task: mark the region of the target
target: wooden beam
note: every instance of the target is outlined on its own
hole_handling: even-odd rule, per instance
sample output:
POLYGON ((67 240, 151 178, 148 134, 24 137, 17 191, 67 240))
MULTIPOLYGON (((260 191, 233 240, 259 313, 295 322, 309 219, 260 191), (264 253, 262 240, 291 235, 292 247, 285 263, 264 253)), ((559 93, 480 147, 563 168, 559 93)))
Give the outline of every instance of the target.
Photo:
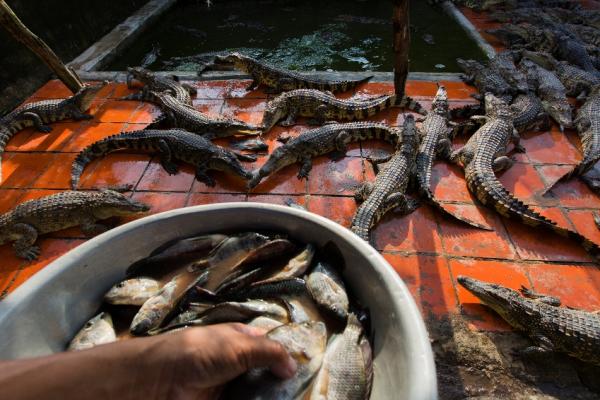
POLYGON ((393 0, 393 47, 395 55, 394 68, 394 85, 396 94, 399 98, 404 96, 406 82, 409 70, 409 59, 410 37, 409 4, 409 0, 393 0))
POLYGON ((82 82, 75 72, 67 68, 59 58, 47 44, 27 28, 12 10, 4 0, 0 0, 0 23, 9 33, 14 39, 23 44, 28 48, 46 64, 69 89, 74 93, 80 90, 83 86, 82 82))

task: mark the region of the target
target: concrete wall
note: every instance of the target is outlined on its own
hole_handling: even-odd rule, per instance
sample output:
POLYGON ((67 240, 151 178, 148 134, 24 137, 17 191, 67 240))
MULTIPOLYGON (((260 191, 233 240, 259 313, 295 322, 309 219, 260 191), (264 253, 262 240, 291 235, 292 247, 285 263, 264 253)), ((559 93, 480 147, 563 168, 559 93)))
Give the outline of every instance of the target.
MULTIPOLYGON (((48 43, 63 61, 67 63, 146 3, 148 0, 120 0, 116 1, 94 0, 8 0, 7 2, 30 29, 48 43)), ((17 43, 0 27, 0 114, 10 110, 31 94, 51 76, 49 71, 34 55, 17 43)))

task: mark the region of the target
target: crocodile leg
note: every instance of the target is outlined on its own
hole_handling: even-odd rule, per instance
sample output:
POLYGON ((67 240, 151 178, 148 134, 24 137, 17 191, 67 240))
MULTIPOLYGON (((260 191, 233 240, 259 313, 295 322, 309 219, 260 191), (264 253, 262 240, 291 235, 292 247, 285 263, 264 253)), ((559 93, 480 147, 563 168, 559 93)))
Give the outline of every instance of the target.
POLYGON ((215 179, 208 175, 206 166, 202 165, 198 166, 197 166, 195 175, 197 179, 201 182, 205 183, 208 187, 213 187, 217 184, 216 183, 215 179))
POLYGON ((90 236, 95 236, 105 232, 109 229, 106 225, 96 223, 96 218, 90 214, 86 219, 81 225, 81 230, 85 235, 90 236))
POLYGON ((38 246, 34 246, 38 236, 38 232, 33 226, 23 223, 18 223, 11 228, 10 235, 11 239, 15 240, 13 247, 18 257, 31 261, 37 258, 40 253, 40 249, 38 246))
POLYGON ((529 357, 535 357, 546 356, 554 353, 554 346, 552 342, 546 337, 542 335, 534 335, 531 338, 539 345, 535 346, 530 346, 524 349, 520 352, 522 356, 529 357))
POLYGON ((549 305, 558 307, 561 305, 561 301, 558 297, 550 296, 538 293, 533 291, 529 289, 522 285, 520 291, 525 297, 539 301, 549 305))
POLYGON ((354 198, 357 203, 364 202, 372 192, 374 188, 374 187, 373 183, 369 182, 364 182, 357 190, 354 194, 354 198))
POLYGON ((500 172, 506 170, 507 170, 514 164, 513 160, 506 156, 503 156, 499 157, 494 160, 492 168, 493 168, 494 172, 500 172))
POLYGON ((308 179, 309 174, 312 168, 312 160, 309 156, 305 156, 301 161, 301 167, 297 175, 298 179, 304 179, 304 178, 308 179))
POLYGON ((37 130, 41 132, 48 133, 52 131, 52 127, 48 125, 45 125, 40 116, 37 114, 33 112, 25 112, 20 116, 32 121, 37 130))
POLYGON ((160 158, 160 162, 162 166, 169 175, 174 175, 178 173, 179 169, 177 165, 173 161, 172 152, 170 148, 164 139, 160 139, 158 143, 160 158))
POLYGON ((73 119, 77 121, 84 120, 90 120, 94 118, 94 116, 83 112, 78 108, 74 105, 69 111, 70 117, 73 119))

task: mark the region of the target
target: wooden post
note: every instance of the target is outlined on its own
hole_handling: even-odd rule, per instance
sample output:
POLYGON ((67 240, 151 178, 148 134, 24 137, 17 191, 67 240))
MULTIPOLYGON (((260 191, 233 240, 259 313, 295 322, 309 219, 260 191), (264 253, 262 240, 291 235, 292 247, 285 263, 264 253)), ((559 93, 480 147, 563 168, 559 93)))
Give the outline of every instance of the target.
POLYGON ((74 94, 84 86, 82 82, 75 72, 66 67, 58 57, 47 44, 28 29, 16 15, 4 0, 0 0, 0 23, 11 35, 15 39, 26 46, 44 62, 74 94))
POLYGON ((394 70, 394 79, 395 93, 399 99, 405 94, 405 87, 409 69, 408 63, 409 63, 410 34, 409 7, 409 0, 393 0, 393 32, 394 30, 393 46, 395 55, 394 70))

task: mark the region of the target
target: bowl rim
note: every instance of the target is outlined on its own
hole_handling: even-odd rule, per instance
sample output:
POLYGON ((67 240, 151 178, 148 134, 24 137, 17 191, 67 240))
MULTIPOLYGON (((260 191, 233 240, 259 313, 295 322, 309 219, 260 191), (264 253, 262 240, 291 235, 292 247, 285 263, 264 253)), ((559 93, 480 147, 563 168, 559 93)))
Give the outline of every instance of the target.
POLYGON ((286 214, 297 218, 306 219, 332 232, 371 260, 374 269, 379 273, 386 288, 392 295, 395 308, 403 310, 397 313, 405 325, 410 324, 408 343, 411 347, 410 358, 423 368, 419 371, 412 371, 410 376, 414 379, 411 385, 418 389, 420 399, 437 399, 437 382, 433 352, 429 342, 429 336, 420 312, 406 285, 385 258, 375 249, 348 229, 329 219, 311 212, 275 204, 255 202, 228 202, 181 208, 150 215, 121 225, 90 239, 64 254, 36 273, 0 302, 0 327, 7 316, 39 288, 50 282, 63 272, 70 265, 85 256, 88 251, 99 245, 126 234, 152 222, 183 215, 237 209, 241 211, 251 209, 286 214))

